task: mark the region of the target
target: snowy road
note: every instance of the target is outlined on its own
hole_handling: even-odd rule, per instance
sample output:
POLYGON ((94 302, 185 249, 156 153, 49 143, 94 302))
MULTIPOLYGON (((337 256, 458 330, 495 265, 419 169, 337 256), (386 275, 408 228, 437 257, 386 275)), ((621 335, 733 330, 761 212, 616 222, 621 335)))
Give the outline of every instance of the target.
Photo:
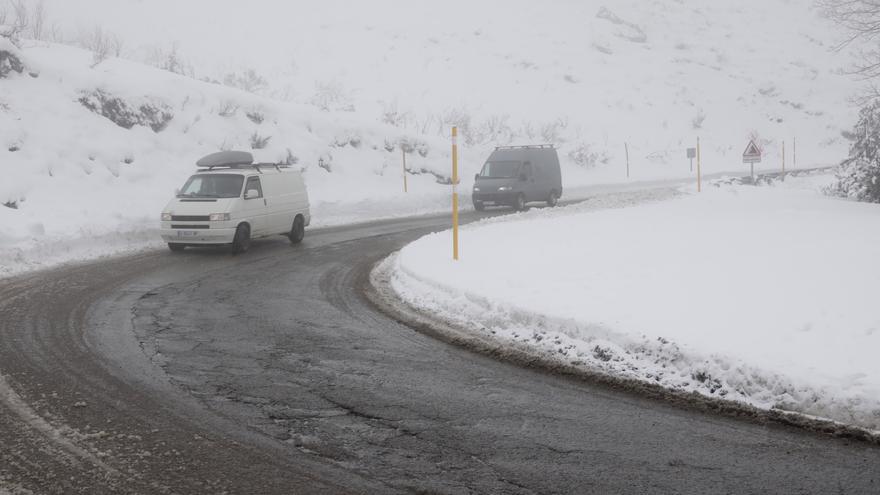
MULTIPOLYGON (((302 246, 292 248, 283 240, 256 243, 246 256, 232 257, 222 251, 155 252, 42 273, 0 282, 0 493, 176 492, 181 493, 400 492, 485 493, 876 493, 880 488, 880 448, 779 426, 755 424, 686 410, 592 384, 499 362, 423 335, 377 312, 364 295, 372 264, 416 238, 447 226, 446 217, 397 220, 310 232, 302 246)), ((633 193, 615 193, 620 202, 631 201, 633 193)))

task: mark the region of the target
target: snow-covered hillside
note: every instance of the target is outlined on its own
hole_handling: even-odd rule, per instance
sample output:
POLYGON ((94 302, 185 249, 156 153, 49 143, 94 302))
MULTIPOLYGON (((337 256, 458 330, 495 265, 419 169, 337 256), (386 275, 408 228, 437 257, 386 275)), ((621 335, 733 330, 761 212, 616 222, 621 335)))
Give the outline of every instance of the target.
POLYGON ((0 254, 0 274, 37 259, 84 239, 99 237, 103 245, 142 245, 165 201, 191 171, 197 157, 219 149, 259 147, 258 159, 293 161, 305 170, 317 225, 446 209, 450 126, 461 127, 464 189, 493 145, 552 141, 559 146, 568 191, 578 185, 625 180, 624 142, 629 144, 632 180, 689 176, 685 150, 701 137, 706 171, 743 170, 739 156, 750 134, 758 136, 767 153, 762 169, 779 166, 782 141, 797 138, 799 167, 836 162, 847 150, 840 131, 850 126, 856 110, 847 102, 857 84, 838 72, 849 64, 849 55, 829 50, 840 35, 810 7, 780 0, 711 4, 695 1, 569 1, 545 5, 522 1, 450 2, 445 3, 380 1, 361 4, 333 0, 319 4, 263 0, 251 2, 100 0, 45 0, 52 39, 80 45, 98 27, 119 37, 121 56, 96 63, 91 51, 25 39, 21 50, 27 69, 0 80, 0 205, 0 254), (401 145, 408 150, 410 192, 404 195, 401 182, 401 145), (197 79, 240 85, 245 73, 257 77, 251 93, 197 79), (157 64, 186 75, 159 70, 157 64))

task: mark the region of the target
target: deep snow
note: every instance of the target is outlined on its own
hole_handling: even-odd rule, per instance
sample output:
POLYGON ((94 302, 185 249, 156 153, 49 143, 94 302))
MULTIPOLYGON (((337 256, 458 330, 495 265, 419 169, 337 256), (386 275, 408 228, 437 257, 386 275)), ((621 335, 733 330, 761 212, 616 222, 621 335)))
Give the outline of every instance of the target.
POLYGON ((394 289, 405 302, 503 342, 519 342, 579 366, 657 383, 672 388, 815 416, 880 431, 880 320, 876 313, 875 289, 880 281, 880 268, 874 260, 880 240, 880 207, 829 198, 817 190, 830 179, 828 175, 765 186, 724 186, 658 203, 599 210, 590 202, 552 211, 541 210, 466 226, 461 233, 461 261, 452 262, 450 232, 432 234, 407 246, 390 260, 394 289))

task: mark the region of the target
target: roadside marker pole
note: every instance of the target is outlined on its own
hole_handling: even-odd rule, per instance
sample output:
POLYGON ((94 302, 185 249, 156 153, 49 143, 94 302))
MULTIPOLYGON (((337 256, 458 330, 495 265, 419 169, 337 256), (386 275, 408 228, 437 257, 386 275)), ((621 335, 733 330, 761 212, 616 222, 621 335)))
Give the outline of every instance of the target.
POLYGON ((797 145, 796 136, 793 140, 793 163, 792 168, 796 168, 797 166, 797 148, 796 143, 797 145))
POLYGON ((452 201, 453 213, 452 211, 453 227, 453 259, 457 261, 459 258, 459 227, 458 204, 458 197, 457 186, 459 181, 458 174, 458 163, 457 132, 457 127, 452 127, 452 189, 453 187, 452 201))
POLYGON ((700 139, 698 136, 697 141, 697 193, 701 192, 701 154, 700 139))
POLYGON ((626 161, 626 177, 629 178, 630 176, 630 163, 628 149, 628 143, 625 143, 626 161))
POLYGON ((782 144, 782 174, 781 179, 784 183, 785 179, 785 142, 783 139, 782 144))
POLYGON ((403 167, 403 177, 404 193, 408 192, 407 180, 406 169, 406 152, 404 148, 402 147, 402 153, 403 161, 402 159, 403 167))

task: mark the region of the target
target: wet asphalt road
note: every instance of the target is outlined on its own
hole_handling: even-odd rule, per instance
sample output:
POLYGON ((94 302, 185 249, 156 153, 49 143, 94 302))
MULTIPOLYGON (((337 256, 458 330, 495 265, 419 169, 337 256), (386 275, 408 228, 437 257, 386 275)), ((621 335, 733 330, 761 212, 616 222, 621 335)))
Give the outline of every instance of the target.
POLYGON ((880 448, 776 425, 762 425, 685 410, 585 382, 510 365, 427 337, 378 313, 363 294, 372 264, 423 234, 447 227, 448 218, 401 219, 365 225, 309 231, 303 245, 292 247, 284 239, 255 242, 250 252, 236 258, 221 250, 189 250, 181 255, 155 252, 50 271, 0 283, 0 493, 578 493, 880 493, 880 448))

